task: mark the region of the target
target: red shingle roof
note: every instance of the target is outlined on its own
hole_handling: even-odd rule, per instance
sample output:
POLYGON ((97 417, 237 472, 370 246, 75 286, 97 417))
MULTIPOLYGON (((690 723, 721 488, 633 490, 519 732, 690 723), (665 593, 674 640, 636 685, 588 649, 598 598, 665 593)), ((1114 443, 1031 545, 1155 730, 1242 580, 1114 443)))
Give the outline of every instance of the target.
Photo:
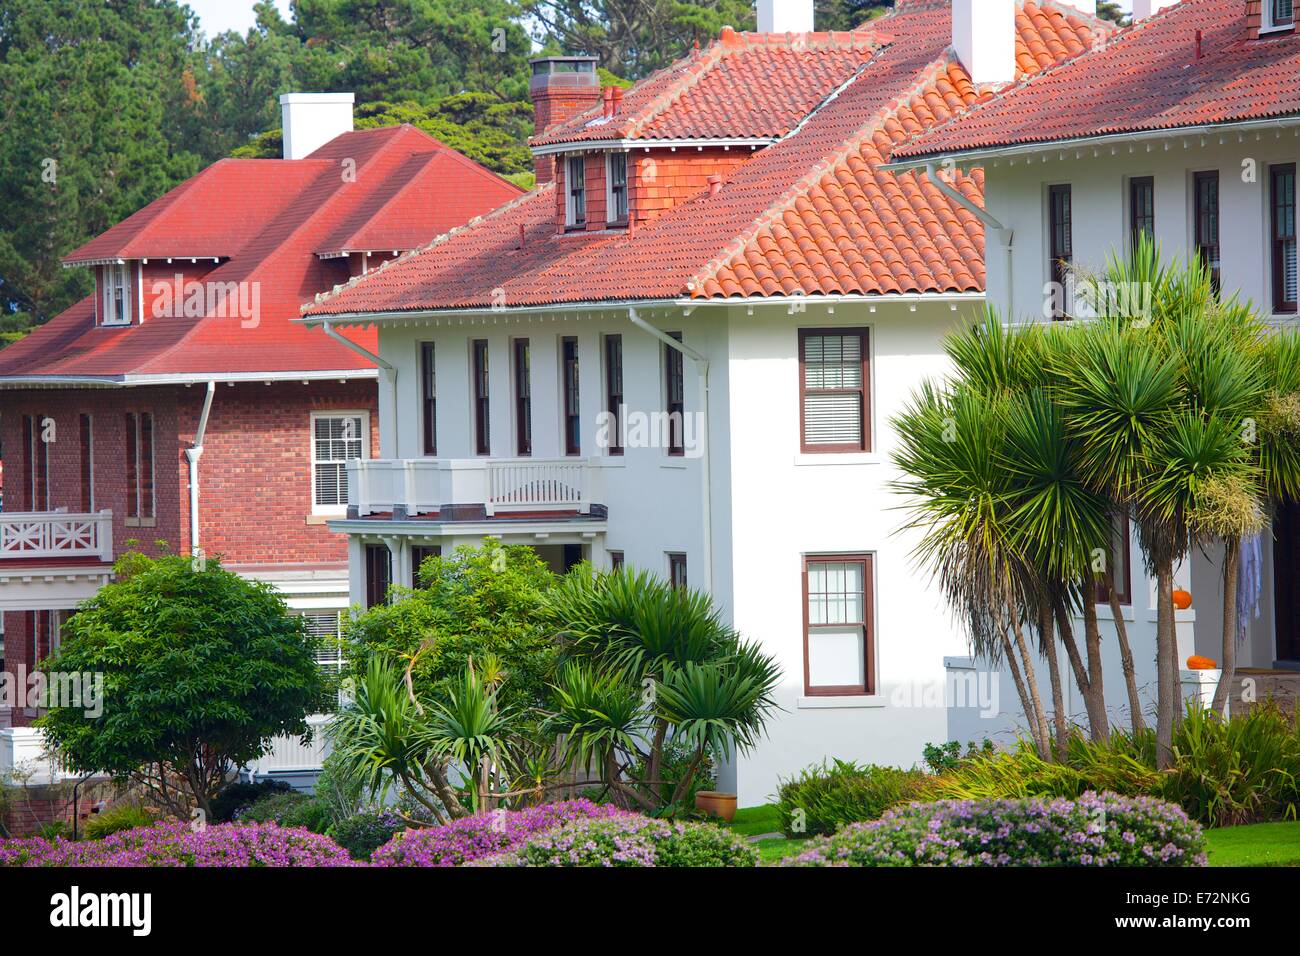
MULTIPOLYGON (((95 297, 88 297, 0 353, 0 381, 45 376, 105 379, 364 370, 371 367, 350 350, 293 322, 301 302, 338 281, 342 265, 322 261, 316 253, 372 249, 388 251, 411 249, 520 193, 518 189, 415 128, 404 126, 353 132, 336 138, 303 160, 221 160, 66 257, 69 264, 105 259, 220 257, 223 261, 203 278, 205 282, 256 283, 261 300, 257 326, 247 328, 239 318, 147 316, 143 323, 121 328, 94 326, 95 297)), ((355 333, 356 340, 373 347, 373 334, 355 333)))
POLYGON ((1013 88, 951 123, 921 136, 896 152, 898 157, 915 157, 1006 145, 1035 143, 1277 117, 1300 114, 1300 37, 1293 32, 1249 38, 1246 0, 1184 0, 1123 31, 1104 46, 1013 88))
MULTIPOLYGON (((911 3, 855 34, 855 43, 879 47, 833 98, 838 71, 821 74, 824 90, 816 108, 789 134, 734 170, 716 195, 701 194, 629 233, 556 233, 554 188, 548 186, 304 308, 310 315, 492 306, 533 306, 569 302, 680 297, 715 298, 756 295, 977 292, 983 289, 983 229, 974 216, 949 201, 920 174, 895 175, 879 168, 895 144, 992 94, 976 90, 950 50, 951 24, 948 4, 911 3)), ((1049 3, 1026 1, 1017 19, 1020 60, 1037 65, 1081 51, 1104 26, 1049 3)), ((735 65, 751 54, 768 63, 776 37, 745 43, 723 57, 711 49, 698 56, 735 65)), ((720 115, 749 101, 749 88, 711 85, 720 115)), ((982 177, 958 182, 967 197, 980 201, 982 177)), ((629 122, 644 99, 634 90, 623 99, 629 122)))

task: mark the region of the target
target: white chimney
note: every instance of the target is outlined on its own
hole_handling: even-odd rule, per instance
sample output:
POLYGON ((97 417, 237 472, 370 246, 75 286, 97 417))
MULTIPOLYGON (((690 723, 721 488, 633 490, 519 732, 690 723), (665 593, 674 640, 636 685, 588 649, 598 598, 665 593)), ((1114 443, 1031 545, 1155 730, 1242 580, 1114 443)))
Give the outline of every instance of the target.
POLYGON ((1179 0, 1133 0, 1133 8, 1132 19, 1135 21, 1149 17, 1167 7, 1174 5, 1179 0))
POLYGON ((1016 39, 1016 0, 952 0, 952 44, 957 56, 976 84, 1005 83, 1013 81, 1016 77, 1015 43, 1016 39))
POLYGON ((757 0, 757 28, 759 33, 805 33, 814 31, 814 0, 757 0))
POLYGON ((1097 0, 1061 0, 1064 4, 1073 8, 1085 14, 1095 17, 1097 12, 1097 0))
POLYGON ((284 159, 302 159, 339 135, 353 130, 354 93, 289 93, 279 96, 282 110, 283 154, 284 159))

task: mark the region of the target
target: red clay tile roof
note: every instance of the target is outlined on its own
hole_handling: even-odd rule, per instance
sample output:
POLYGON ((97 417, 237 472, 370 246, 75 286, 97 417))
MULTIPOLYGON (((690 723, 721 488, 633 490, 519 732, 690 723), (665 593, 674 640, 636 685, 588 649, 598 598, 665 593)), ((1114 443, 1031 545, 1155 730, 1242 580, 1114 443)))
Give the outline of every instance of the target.
MULTIPOLYGON (((547 186, 303 308, 310 315, 507 306, 542 306, 555 303, 689 297, 718 298, 755 295, 979 292, 984 280, 982 225, 966 210, 953 204, 919 174, 895 175, 879 168, 895 144, 992 94, 977 90, 950 51, 951 25, 948 5, 914 3, 868 25, 880 46, 853 81, 804 119, 794 132, 762 150, 730 174, 716 195, 702 194, 628 233, 556 233, 554 187, 547 186)), ((1027 0, 1017 20, 1021 53, 1034 61, 1083 49, 1104 26, 1052 5, 1027 0)), ((982 198, 982 177, 961 178, 958 186, 975 202, 982 198)), ((639 102, 630 91, 623 104, 639 102)), ((744 50, 768 48, 746 42, 744 50)))
POLYGON ((919 137, 895 153, 900 159, 1007 145, 1036 143, 1286 116, 1300 114, 1300 36, 1293 32, 1249 38, 1245 0, 1184 0, 1126 29, 1100 48, 1031 79, 948 124, 919 137), (1196 55, 1199 30, 1201 57, 1196 55))
MULTIPOLYGON (((100 259, 219 257, 223 260, 203 281, 258 283, 261 311, 257 327, 245 328, 239 318, 148 316, 143 323, 121 328, 94 326, 94 296, 87 297, 21 340, 0 351, 0 382, 47 376, 117 380, 163 376, 360 371, 371 367, 352 351, 295 323, 301 302, 337 281, 339 265, 319 260, 318 251, 412 249, 474 216, 520 194, 519 190, 415 128, 403 126, 352 132, 338 137, 303 160, 222 160, 69 255, 68 263, 100 259), (342 175, 344 159, 355 161, 355 181, 342 175)), ((373 348, 374 334, 357 331, 352 337, 373 348)))

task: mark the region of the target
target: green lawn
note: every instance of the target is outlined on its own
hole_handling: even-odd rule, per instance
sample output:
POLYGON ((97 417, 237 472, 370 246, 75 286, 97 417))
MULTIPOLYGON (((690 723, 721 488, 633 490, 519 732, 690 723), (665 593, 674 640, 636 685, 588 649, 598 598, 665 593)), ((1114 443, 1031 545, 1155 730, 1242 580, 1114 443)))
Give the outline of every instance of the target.
MULTIPOLYGON (((1244 866, 1300 866, 1300 822, 1288 821, 1206 830, 1207 849, 1210 865, 1221 867, 1244 866)), ((776 805, 770 804, 738 810, 730 828, 737 833, 748 836, 780 832, 776 805)), ((804 838, 792 839, 782 837, 756 841, 762 863, 769 863, 797 852, 805 842, 804 838)))
POLYGON ((1300 822, 1288 821, 1206 830, 1206 838, 1210 866, 1300 866, 1300 822))

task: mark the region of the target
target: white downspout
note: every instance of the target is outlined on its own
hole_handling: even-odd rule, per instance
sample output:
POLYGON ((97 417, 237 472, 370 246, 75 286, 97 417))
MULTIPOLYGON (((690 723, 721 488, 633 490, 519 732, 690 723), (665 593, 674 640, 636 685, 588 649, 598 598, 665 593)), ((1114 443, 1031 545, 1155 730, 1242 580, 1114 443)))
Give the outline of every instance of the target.
POLYGON ((391 413, 395 426, 386 432, 381 426, 380 432, 381 448, 381 458, 396 458, 396 448, 397 382, 397 369, 390 363, 339 333, 328 321, 324 321, 321 326, 326 335, 345 347, 372 362, 380 369, 388 387, 391 413))
POLYGON ((635 308, 629 308, 628 316, 631 323, 673 349, 690 358, 696 366, 700 384, 702 413, 701 437, 704 448, 701 464, 702 497, 701 516, 703 535, 704 593, 713 594, 711 495, 711 445, 708 434, 710 405, 709 398, 709 360, 703 355, 642 319, 635 308))
POLYGON ((1013 244, 1014 234, 1012 230, 1004 226, 984 208, 974 203, 940 176, 934 162, 928 162, 926 166, 926 172, 931 183, 944 195, 970 212, 997 236, 999 244, 1004 252, 1004 271, 1006 282, 1006 313, 1003 317, 1003 321, 1009 323, 1014 321, 1013 244))
POLYGON ((194 440, 191 446, 185 450, 189 465, 189 496, 191 551, 192 557, 197 557, 201 554, 200 541, 199 502, 200 480, 199 462, 204 449, 204 439, 216 388, 215 380, 209 380, 194 440))

